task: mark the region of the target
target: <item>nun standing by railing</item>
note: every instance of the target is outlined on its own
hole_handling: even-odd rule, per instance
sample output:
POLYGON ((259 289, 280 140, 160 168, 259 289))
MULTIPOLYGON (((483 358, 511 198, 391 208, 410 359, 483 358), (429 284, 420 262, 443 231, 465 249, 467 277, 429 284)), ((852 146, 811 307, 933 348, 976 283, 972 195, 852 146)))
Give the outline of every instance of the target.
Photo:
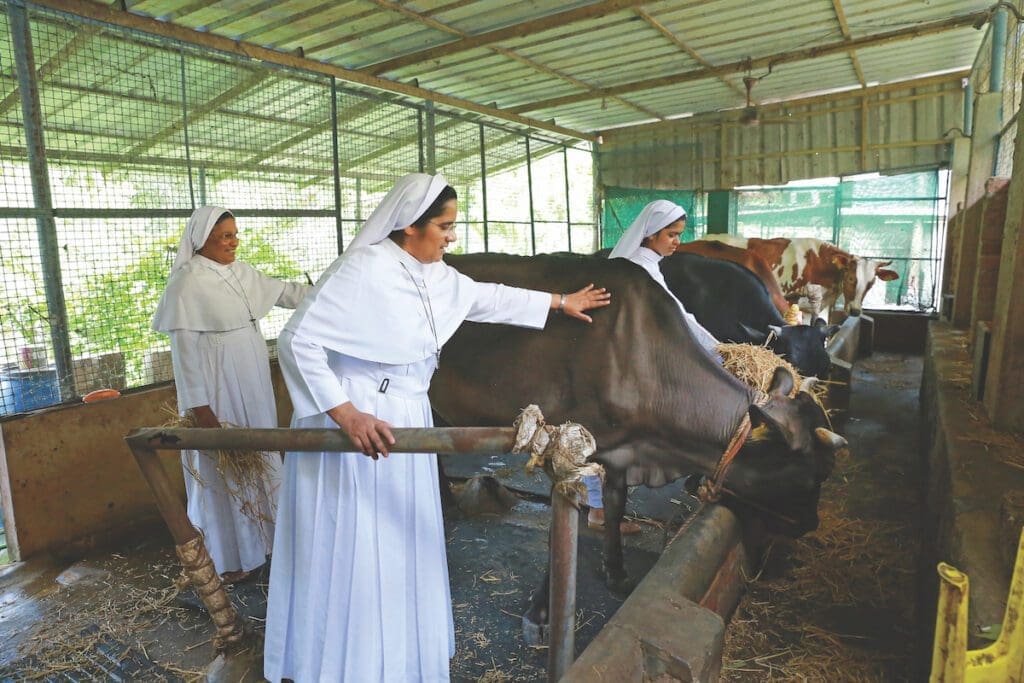
MULTIPOLYGON (((235 218, 226 208, 206 206, 195 209, 179 242, 177 255, 153 320, 153 330, 169 334, 179 413, 191 412, 197 427, 220 428, 222 423, 240 427, 277 428, 277 417, 266 342, 258 323, 275 305, 294 309, 309 289, 308 285, 280 282, 235 259, 239 238, 235 218)), ((278 453, 266 453, 257 478, 242 483, 217 470, 217 455, 191 450, 182 452, 189 520, 205 535, 205 542, 216 568, 227 583, 237 582, 265 563, 272 546, 276 494, 280 477, 281 462, 278 453)))
POLYGON ((443 346, 464 320, 543 328, 551 309, 590 322, 584 311, 609 304, 610 294, 591 285, 571 294, 540 292, 473 281, 441 261, 446 248, 456 239, 457 195, 441 175, 411 174, 400 179, 369 218, 344 254, 333 263, 287 324, 279 339, 279 356, 294 406, 293 428, 342 428, 363 453, 287 453, 269 591, 263 673, 271 681, 349 681, 353 683, 447 681, 455 644, 436 458, 434 454, 388 454, 393 427, 431 427, 433 421, 427 392, 443 346))

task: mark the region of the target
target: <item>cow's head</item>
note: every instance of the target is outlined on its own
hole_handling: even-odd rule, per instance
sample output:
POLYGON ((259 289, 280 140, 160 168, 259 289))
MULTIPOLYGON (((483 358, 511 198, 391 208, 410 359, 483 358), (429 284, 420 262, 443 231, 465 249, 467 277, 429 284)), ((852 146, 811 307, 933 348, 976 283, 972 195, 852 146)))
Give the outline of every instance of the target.
POLYGON ((898 272, 886 268, 892 261, 880 261, 873 259, 860 257, 844 253, 838 253, 833 256, 832 261, 841 274, 841 287, 845 302, 845 310, 848 314, 856 316, 861 314, 864 298, 877 279, 888 281, 899 278, 898 272))
POLYGON ((787 360, 799 370, 802 375, 827 379, 831 366, 831 359, 826 348, 827 340, 838 331, 838 325, 829 325, 819 317, 813 325, 790 325, 779 327, 772 326, 771 330, 776 334, 769 344, 774 352, 787 360))
POLYGON ((767 401, 763 406, 752 406, 750 412, 754 429, 725 478, 725 488, 735 494, 737 506, 751 508, 770 530, 795 537, 815 529, 818 524, 817 507, 821 485, 831 472, 836 454, 847 446, 846 440, 831 431, 827 417, 821 407, 807 391, 800 390, 793 399, 787 396, 792 392, 794 379, 788 370, 779 367, 775 372, 767 401))

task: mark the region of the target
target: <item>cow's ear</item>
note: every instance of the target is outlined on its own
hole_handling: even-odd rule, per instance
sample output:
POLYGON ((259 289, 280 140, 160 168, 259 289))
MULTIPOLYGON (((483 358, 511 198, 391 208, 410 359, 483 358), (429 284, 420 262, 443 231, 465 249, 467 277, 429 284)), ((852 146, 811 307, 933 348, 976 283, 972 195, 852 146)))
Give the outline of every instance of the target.
POLYGON ((879 269, 876 271, 876 275, 880 280, 887 281, 895 280, 899 278, 899 274, 895 271, 888 269, 879 269))
POLYGON ((767 425, 780 436, 790 450, 799 450, 802 445, 799 435, 800 419, 799 412, 793 408, 791 400, 784 401, 772 399, 763 406, 752 404, 749 410, 752 423, 755 427, 762 425, 767 425))
POLYGON ((768 391, 770 395, 778 397, 788 397, 792 394, 795 384, 795 380, 792 373, 784 367, 779 366, 774 371, 768 391))

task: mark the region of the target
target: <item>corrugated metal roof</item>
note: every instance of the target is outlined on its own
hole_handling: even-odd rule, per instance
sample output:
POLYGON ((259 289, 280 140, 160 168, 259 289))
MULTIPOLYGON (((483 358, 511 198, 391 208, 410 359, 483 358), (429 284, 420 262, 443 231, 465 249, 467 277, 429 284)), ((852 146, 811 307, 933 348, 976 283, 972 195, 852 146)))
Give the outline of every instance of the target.
MULTIPOLYGON (((969 68, 984 34, 962 18, 991 6, 991 0, 782 0, 663 0, 656 2, 621 0, 582 0, 559 2, 526 0, 154 0, 128 1, 128 11, 198 30, 287 52, 302 48, 306 57, 403 83, 416 80, 420 87, 485 105, 512 108, 524 115, 585 131, 744 105, 742 77, 767 75, 754 86, 753 100, 791 99, 815 92, 911 79, 924 74, 969 68), (823 47, 829 54, 795 59, 792 54, 823 47), (948 22, 948 26, 930 25, 922 36, 912 32, 931 22, 948 22), (868 45, 846 50, 843 41, 866 41, 868 45), (726 73, 711 73, 708 69, 729 65, 726 73), (884 42, 873 43, 882 34, 893 34, 884 42), (741 61, 750 59, 754 68, 744 69, 741 61)), ((205 96, 214 97, 230 84, 215 80, 205 96)))

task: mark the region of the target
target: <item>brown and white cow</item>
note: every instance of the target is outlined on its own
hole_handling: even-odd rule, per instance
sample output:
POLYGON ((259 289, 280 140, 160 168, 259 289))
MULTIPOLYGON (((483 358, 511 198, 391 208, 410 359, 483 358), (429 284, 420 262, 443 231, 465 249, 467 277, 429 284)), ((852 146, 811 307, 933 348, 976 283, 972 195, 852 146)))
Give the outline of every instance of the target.
POLYGON ((898 273, 886 268, 891 262, 861 257, 845 252, 829 242, 813 238, 780 238, 766 239, 724 235, 708 235, 703 239, 717 241, 747 249, 763 258, 772 267, 787 298, 801 298, 801 309, 810 314, 812 322, 823 310, 827 316, 840 296, 844 297, 846 313, 860 315, 865 295, 877 279, 888 281, 898 279, 898 273))
MULTIPOLYGON (((498 254, 446 255, 447 263, 475 279, 549 291, 573 291, 592 281, 612 291, 612 304, 595 312, 592 326, 556 315, 542 331, 466 322, 446 344, 430 390, 432 407, 444 422, 468 426, 506 425, 529 403, 538 404, 551 424, 574 420, 591 430, 599 449, 591 459, 605 465, 605 569, 610 586, 626 586, 620 532, 628 485, 662 486, 689 473, 712 474, 745 415, 763 428, 763 438, 746 440, 724 480, 724 488, 759 509, 773 511, 765 523, 783 533, 799 535, 817 527, 818 492, 845 440, 829 431, 825 413, 806 392, 789 399, 794 380, 788 371, 779 371, 766 401, 723 369, 698 344, 679 315, 677 303, 638 266, 626 260, 563 256, 520 257, 498 254)), ((525 622, 537 637, 546 618, 546 584, 537 594, 525 622)))

